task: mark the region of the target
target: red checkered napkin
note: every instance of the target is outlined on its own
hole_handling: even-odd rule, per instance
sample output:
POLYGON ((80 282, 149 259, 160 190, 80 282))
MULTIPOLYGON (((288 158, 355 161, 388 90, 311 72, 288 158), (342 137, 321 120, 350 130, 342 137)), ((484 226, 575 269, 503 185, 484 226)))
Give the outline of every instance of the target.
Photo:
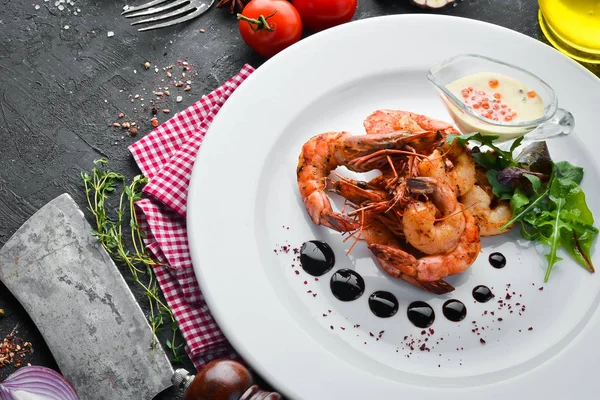
POLYGON ((237 354, 229 344, 214 320, 204 300, 193 270, 187 241, 186 216, 187 192, 195 157, 209 126, 224 103, 237 88, 255 69, 246 64, 240 71, 221 86, 169 120, 129 147, 138 166, 149 181, 143 190, 147 197, 135 203, 142 229, 147 233, 146 244, 150 252, 164 265, 155 269, 158 282, 173 313, 186 343, 186 351, 197 369, 214 358, 238 358, 237 354))

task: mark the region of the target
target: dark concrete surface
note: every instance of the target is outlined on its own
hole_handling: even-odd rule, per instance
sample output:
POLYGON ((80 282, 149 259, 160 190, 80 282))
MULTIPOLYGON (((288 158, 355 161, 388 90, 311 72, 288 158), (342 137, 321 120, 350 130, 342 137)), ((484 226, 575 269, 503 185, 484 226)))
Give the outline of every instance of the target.
MULTIPOLYGON (((186 59, 193 67, 187 78, 192 80, 192 90, 188 93, 171 87, 171 96, 160 105, 172 109, 172 114, 185 108, 235 73, 247 62, 258 68, 265 60, 252 52, 239 37, 236 20, 223 9, 212 8, 203 16, 188 23, 157 31, 140 33, 119 15, 125 1, 105 0, 70 0, 75 4, 64 3, 64 11, 55 5, 56 0, 0 0, 0 247, 29 216, 53 198, 65 192, 70 193, 81 207, 85 209, 85 196, 79 176, 80 171, 90 171, 95 158, 108 157, 112 170, 124 173, 130 178, 139 172, 126 147, 151 129, 149 108, 142 112, 141 103, 149 104, 151 93, 165 73, 162 68, 186 59), (124 130, 110 127, 120 111, 139 123, 138 137, 129 137, 124 130), (184 98, 180 104, 175 101, 176 91, 184 98), (147 60, 153 65, 148 71, 142 66, 147 60), (136 93, 141 98, 131 100, 136 93), (115 36, 107 37, 110 30, 115 36)), ((545 42, 537 20, 537 2, 533 0, 464 0, 437 13, 466 17, 505 26, 545 42)), ((0 307, 7 313, 0 321, 0 339, 17 326, 20 335, 33 343, 35 350, 31 363, 57 368, 38 331, 5 287, 0 284, 0 307)), ((428 12, 409 5, 407 0, 360 0, 355 19, 391 14, 428 12)), ((0 379, 6 377, 13 369, 0 367, 0 379)), ((138 300, 145 305, 141 292, 132 286, 138 300)), ((600 74, 600 67, 587 66, 596 74, 600 74)), ((169 116, 158 113, 159 121, 164 122, 169 116)), ((189 359, 181 365, 191 369, 189 359)), ((144 2, 131 0, 130 6, 144 2)), ((167 393, 159 398, 170 398, 167 393)))

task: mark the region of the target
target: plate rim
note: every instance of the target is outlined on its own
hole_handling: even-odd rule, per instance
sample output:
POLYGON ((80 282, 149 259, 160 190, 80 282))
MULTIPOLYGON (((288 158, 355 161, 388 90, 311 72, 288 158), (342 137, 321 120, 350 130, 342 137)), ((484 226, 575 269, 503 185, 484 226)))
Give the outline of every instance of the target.
MULTIPOLYGON (((255 81, 259 80, 284 57, 288 57, 299 49, 304 47, 313 46, 314 42, 325 40, 325 36, 333 36, 339 34, 347 29, 359 29, 360 24, 374 24, 382 20, 411 19, 433 20, 433 22, 446 21, 456 21, 460 24, 468 24, 484 26, 488 29, 493 29, 520 36, 520 40, 530 43, 535 43, 534 46, 544 46, 557 53, 577 68, 584 71, 596 82, 598 78, 590 71, 578 63, 564 55, 545 43, 524 34, 499 25, 463 17, 425 14, 399 14, 366 18, 332 28, 306 38, 267 61, 249 76, 231 96, 242 96, 245 92, 247 87, 254 85, 255 81)), ((279 380, 278 376, 271 371, 266 369, 242 343, 241 335, 233 331, 233 327, 225 321, 226 317, 221 315, 219 306, 216 300, 209 294, 214 291, 204 281, 204 274, 199 266, 201 263, 197 248, 191 245, 196 241, 195 237, 197 234, 193 222, 196 217, 195 196, 197 183, 195 179, 198 175, 197 171, 200 164, 196 162, 192 171, 188 201, 188 211, 186 219, 188 230, 188 241, 195 274, 203 293, 207 293, 204 298, 215 320, 230 343, 243 358, 269 382, 284 394, 289 394, 291 398, 299 398, 297 393, 289 393, 285 382, 279 380)), ((226 103, 216 117, 207 133, 208 135, 216 124, 224 115, 223 111, 228 109, 226 103)), ((206 143, 201 147, 197 157, 206 152, 206 143)))

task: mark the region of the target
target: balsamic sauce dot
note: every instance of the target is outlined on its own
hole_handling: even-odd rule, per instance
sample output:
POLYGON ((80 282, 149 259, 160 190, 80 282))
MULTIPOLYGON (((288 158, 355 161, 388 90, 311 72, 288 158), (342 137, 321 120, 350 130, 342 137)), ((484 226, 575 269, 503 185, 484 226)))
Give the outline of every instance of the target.
POLYGON ((377 291, 370 295, 368 302, 371 310, 376 316, 383 318, 388 318, 396 314, 398 310, 399 305, 398 301, 395 296, 391 293, 386 291, 377 291))
POLYGON ((358 299, 363 294, 365 287, 364 279, 355 271, 348 269, 340 269, 333 274, 330 281, 330 287, 333 294, 336 298, 342 301, 352 301, 358 299))
POLYGON ((412 324, 420 328, 426 328, 432 325, 435 319, 435 315, 434 311, 431 306, 424 302, 420 301, 415 301, 408 306, 407 313, 408 318, 412 324))
POLYGON ((452 299, 447 301, 443 305, 442 310, 445 317, 449 320, 454 322, 458 322, 462 320, 466 317, 467 313, 467 309, 465 305, 459 300, 452 299))
POLYGON ((484 303, 490 300, 495 297, 492 291, 486 286, 482 285, 478 285, 473 289, 472 294, 475 300, 479 302, 484 303))
POLYGON ((504 268, 506 264, 506 259, 504 255, 500 253, 496 252, 489 255, 489 261, 493 268, 499 269, 504 268))
POLYGON ((305 272, 313 276, 320 276, 326 273, 332 269, 335 263, 335 259, 334 252, 328 244, 324 242, 316 240, 308 241, 302 244, 300 251, 300 259, 301 265, 305 272))

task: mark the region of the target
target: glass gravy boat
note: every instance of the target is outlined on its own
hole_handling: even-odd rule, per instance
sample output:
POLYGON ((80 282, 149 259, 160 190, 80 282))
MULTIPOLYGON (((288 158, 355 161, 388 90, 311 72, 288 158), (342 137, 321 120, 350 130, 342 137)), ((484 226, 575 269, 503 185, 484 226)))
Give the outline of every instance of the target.
POLYGON ((533 74, 521 68, 490 58, 474 54, 462 54, 444 61, 430 69, 427 76, 430 82, 435 85, 441 98, 457 127, 464 134, 475 132, 492 135, 499 135, 497 142, 506 142, 525 135, 525 141, 538 141, 569 134, 573 131, 575 123, 573 115, 568 111, 558 107, 558 100, 553 89, 541 79, 533 74), (540 96, 543 102, 544 112, 542 116, 534 120, 511 122, 494 121, 478 114, 472 109, 466 106, 463 102, 447 89, 447 85, 461 78, 474 74, 480 72, 488 72, 501 74, 521 82, 540 96))

